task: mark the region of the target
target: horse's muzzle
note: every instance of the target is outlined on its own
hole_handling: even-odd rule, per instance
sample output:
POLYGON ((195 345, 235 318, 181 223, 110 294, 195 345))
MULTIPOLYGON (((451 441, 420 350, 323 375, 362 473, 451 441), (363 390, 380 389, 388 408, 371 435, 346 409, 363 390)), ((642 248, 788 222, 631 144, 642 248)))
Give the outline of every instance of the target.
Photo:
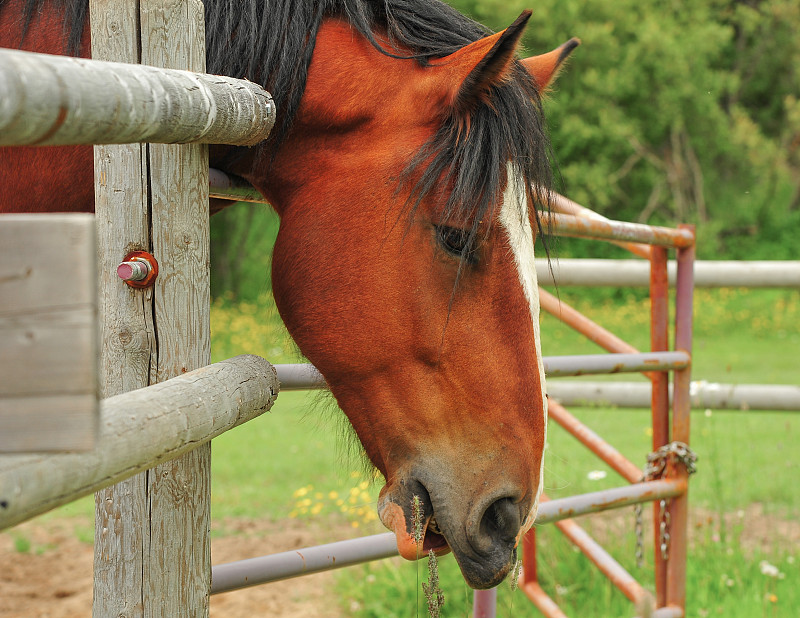
POLYGON ((399 483, 392 491, 383 490, 378 508, 382 522, 395 533, 400 554, 406 559, 414 560, 427 555, 430 550, 439 555, 452 551, 469 586, 478 589, 493 588, 506 577, 515 563, 515 550, 526 508, 512 495, 490 496, 472 503, 472 508, 461 509, 458 504, 471 502, 459 496, 461 502, 444 500, 435 490, 429 493, 427 485, 415 479, 399 483))

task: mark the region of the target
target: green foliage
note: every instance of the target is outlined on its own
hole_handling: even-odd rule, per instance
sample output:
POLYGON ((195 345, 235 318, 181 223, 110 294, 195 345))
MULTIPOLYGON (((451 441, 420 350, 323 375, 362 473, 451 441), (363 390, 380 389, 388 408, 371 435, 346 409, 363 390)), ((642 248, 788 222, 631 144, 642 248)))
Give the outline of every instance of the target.
POLYGON ((212 297, 233 300, 256 301, 261 294, 271 291, 270 270, 272 250, 277 233, 279 220, 277 215, 270 207, 260 204, 238 203, 225 209, 211 218, 212 297))
MULTIPOLYGON (((700 257, 759 258, 782 259, 792 256, 800 223, 798 188, 800 181, 800 39, 795 35, 800 24, 800 6, 795 0, 764 0, 745 3, 731 0, 698 0, 690 3, 654 0, 539 0, 524 42, 529 53, 542 53, 574 35, 584 41, 561 76, 546 106, 555 150, 566 195, 614 219, 660 224, 697 223, 700 257)), ((453 0, 449 3, 496 29, 505 27, 528 3, 485 0, 453 0)), ((587 245, 569 245, 571 255, 586 255, 587 245)))

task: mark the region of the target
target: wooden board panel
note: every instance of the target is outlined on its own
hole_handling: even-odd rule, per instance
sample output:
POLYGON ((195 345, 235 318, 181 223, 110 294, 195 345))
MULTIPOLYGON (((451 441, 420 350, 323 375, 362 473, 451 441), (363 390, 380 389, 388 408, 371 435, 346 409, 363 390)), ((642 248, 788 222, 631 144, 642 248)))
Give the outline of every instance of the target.
POLYGON ((93 448, 97 424, 97 315, 94 216, 85 214, 60 214, 56 215, 0 215, 0 246, 3 252, 0 262, 0 419, 0 453, 84 450, 93 448))

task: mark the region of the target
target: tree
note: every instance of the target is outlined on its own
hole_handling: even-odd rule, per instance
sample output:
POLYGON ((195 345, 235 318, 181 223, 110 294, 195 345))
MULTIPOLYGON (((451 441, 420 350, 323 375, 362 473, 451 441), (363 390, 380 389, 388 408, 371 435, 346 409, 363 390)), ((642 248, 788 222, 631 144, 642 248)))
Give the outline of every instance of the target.
MULTIPOLYGON (((573 199, 613 218, 654 223, 696 222, 702 255, 789 257, 794 246, 791 230, 799 231, 800 143, 800 39, 795 34, 800 23, 800 5, 794 0, 695 0, 688 2, 653 0, 539 0, 524 42, 530 53, 540 53, 575 35, 583 39, 546 105, 564 189, 573 199)), ((491 0, 451 1, 452 5, 496 30, 508 24, 528 3, 491 0)))

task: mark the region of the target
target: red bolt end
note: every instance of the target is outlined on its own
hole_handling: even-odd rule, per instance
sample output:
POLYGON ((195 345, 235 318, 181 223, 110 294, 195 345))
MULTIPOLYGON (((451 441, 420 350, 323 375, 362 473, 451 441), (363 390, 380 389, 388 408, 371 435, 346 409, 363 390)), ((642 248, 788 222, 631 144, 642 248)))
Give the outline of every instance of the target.
POLYGON ((117 273, 120 278, 124 280, 129 280, 133 279, 134 269, 130 263, 121 263, 117 269, 117 273))
POLYGON ((117 274, 128 286, 136 288, 144 288, 152 286, 158 273, 158 265, 156 260, 150 253, 142 251, 134 251, 125 256, 124 260, 117 268, 117 274))

